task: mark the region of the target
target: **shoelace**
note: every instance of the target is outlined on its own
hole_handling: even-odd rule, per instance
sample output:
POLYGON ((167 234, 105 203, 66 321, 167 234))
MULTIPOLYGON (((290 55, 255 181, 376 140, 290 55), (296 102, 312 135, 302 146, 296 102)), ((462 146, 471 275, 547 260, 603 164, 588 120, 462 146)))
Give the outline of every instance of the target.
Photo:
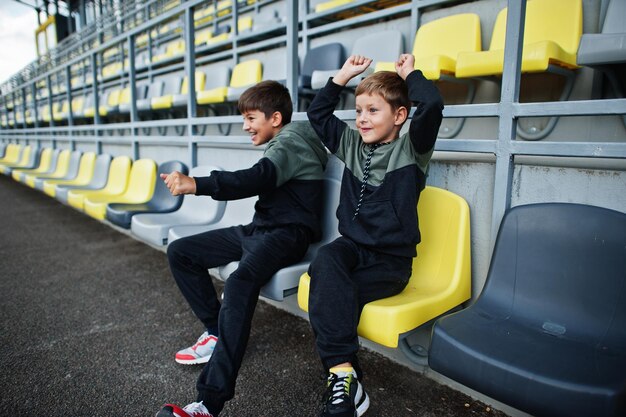
POLYGON ((334 405, 339 404, 349 399, 349 390, 351 379, 351 374, 347 374, 341 377, 335 374, 331 374, 330 380, 328 386, 330 391, 329 396, 329 401, 334 405))
POLYGON ((371 161, 373 156, 374 151, 382 145, 386 144, 388 143, 377 143, 369 145, 370 147, 364 166, 362 181, 360 192, 356 208, 353 216, 353 220, 358 216, 363 200, 368 178, 369 178, 371 161))
POLYGON ((192 347, 192 351, 193 349, 194 351, 205 342, 205 340, 209 338, 210 336, 205 332, 200 336, 196 342, 192 347))
POLYGON ((212 417, 212 413, 211 415, 203 404, 202 401, 198 402, 190 403, 183 408, 183 410, 194 417, 212 417))

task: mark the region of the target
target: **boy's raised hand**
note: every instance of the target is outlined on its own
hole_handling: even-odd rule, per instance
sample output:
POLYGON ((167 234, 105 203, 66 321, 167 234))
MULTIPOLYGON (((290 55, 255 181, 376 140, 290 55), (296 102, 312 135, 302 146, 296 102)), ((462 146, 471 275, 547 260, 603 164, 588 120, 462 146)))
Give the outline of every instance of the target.
POLYGON ((194 178, 181 173, 177 171, 168 174, 162 173, 160 174, 160 178, 164 181, 171 194, 175 196, 183 194, 195 194, 196 190, 196 184, 194 178))
POLYGON ((406 80, 406 78, 411 72, 415 70, 414 66, 415 64, 415 57, 411 54, 402 54, 396 62, 395 65, 396 72, 399 74, 402 79, 406 80))
POLYGON ((359 55, 351 55, 346 61, 343 66, 337 74, 333 78, 333 82, 339 85, 345 86, 352 78, 362 73, 369 67, 372 62, 372 59, 359 55))

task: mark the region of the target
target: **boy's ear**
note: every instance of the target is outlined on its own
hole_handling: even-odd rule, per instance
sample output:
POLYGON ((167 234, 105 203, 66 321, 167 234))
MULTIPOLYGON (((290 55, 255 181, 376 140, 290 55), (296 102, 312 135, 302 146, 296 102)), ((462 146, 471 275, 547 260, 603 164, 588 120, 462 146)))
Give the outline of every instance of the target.
POLYGON ((272 126, 276 128, 281 126, 283 121, 282 120, 282 115, 279 111, 275 111, 270 117, 272 126))
POLYGON ((402 106, 396 110, 394 123, 396 126, 401 125, 405 122, 408 116, 408 111, 406 107, 402 106))

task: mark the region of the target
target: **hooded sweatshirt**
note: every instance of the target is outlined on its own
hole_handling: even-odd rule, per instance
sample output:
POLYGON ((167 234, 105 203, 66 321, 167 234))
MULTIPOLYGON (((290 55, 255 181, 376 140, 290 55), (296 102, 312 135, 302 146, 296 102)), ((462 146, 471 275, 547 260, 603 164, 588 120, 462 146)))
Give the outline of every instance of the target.
POLYGON ((345 163, 342 181, 339 207, 337 211, 340 234, 371 250, 397 256, 416 257, 416 246, 420 241, 420 234, 418 225, 417 206, 421 190, 425 187, 426 175, 429 161, 433 153, 439 127, 442 119, 443 101, 437 89, 431 81, 427 80, 418 69, 408 75, 406 79, 410 99, 414 104, 415 110, 410 122, 409 131, 389 143, 372 147, 364 143, 358 131, 352 129, 333 114, 343 88, 330 79, 325 87, 319 91, 308 110, 309 120, 329 150, 345 163))
POLYGON ((311 232, 312 242, 321 238, 321 228, 320 224, 322 204, 324 171, 328 158, 326 149, 308 122, 292 122, 283 127, 267 144, 262 158, 250 168, 236 171, 213 171, 209 177, 195 177, 196 185, 196 195, 207 195, 217 200, 236 200, 258 195, 259 198, 255 205, 255 212, 252 223, 256 226, 267 228, 294 225, 303 226, 311 232))

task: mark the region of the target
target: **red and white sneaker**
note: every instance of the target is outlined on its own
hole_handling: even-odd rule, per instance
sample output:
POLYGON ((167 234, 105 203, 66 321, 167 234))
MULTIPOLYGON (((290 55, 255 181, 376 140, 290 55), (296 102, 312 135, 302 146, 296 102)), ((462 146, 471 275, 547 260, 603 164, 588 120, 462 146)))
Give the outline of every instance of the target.
POLYGON ((218 339, 216 335, 212 335, 205 331, 199 338, 194 345, 188 348, 178 351, 175 356, 176 362, 187 365, 204 363, 208 362, 213 352, 218 339))
POLYGON ((156 417, 216 417, 211 414, 201 402, 194 402, 182 408, 174 404, 165 404, 162 408, 156 415, 156 417))

